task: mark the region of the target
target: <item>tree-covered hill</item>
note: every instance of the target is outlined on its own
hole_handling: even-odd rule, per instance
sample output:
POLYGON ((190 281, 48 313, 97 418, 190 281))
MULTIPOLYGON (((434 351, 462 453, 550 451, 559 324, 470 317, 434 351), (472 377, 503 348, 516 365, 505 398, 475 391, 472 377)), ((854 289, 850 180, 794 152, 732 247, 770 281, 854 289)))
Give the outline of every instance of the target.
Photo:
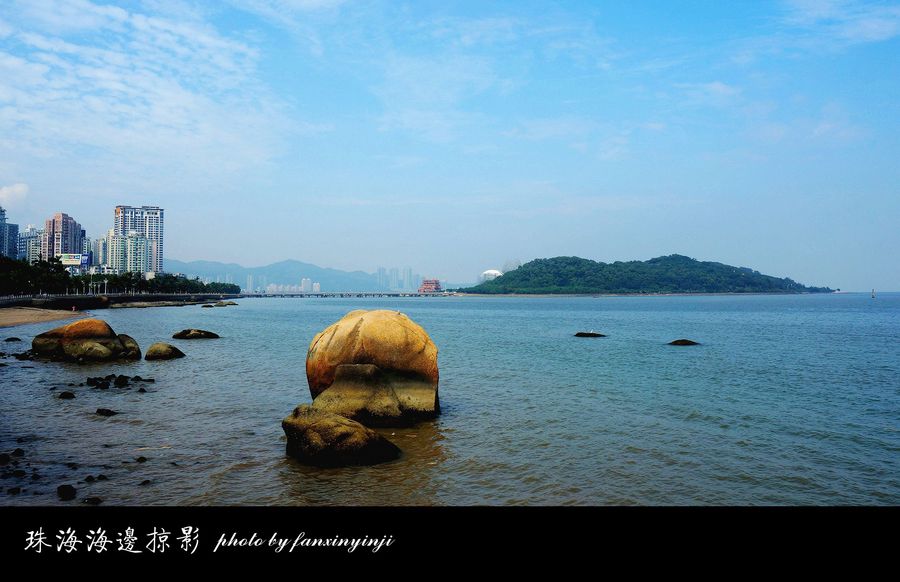
POLYGON ((736 267, 715 262, 703 262, 681 255, 674 254, 643 261, 604 263, 576 257, 559 257, 534 260, 495 279, 464 290, 471 293, 560 294, 637 293, 820 293, 833 291, 826 287, 807 287, 788 278, 772 277, 744 267, 736 267))

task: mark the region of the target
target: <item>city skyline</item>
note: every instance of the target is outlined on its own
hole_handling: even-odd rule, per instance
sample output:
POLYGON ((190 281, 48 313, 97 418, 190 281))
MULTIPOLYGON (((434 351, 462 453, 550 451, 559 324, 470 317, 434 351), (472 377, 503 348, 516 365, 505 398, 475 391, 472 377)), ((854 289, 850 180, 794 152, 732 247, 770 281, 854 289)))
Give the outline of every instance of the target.
POLYGON ((511 260, 573 255, 601 261, 638 260, 675 253, 846 290, 900 289, 900 277, 891 250, 898 247, 900 127, 900 9, 895 2, 840 0, 774 0, 750 3, 645 2, 638 6, 588 2, 433 5, 321 0, 295 3, 231 0, 227 3, 63 0, 9 2, 0 7, 0 156, 0 201, 12 223, 41 225, 50 211, 68 211, 90 235, 106 232, 106 208, 152 201, 170 212, 164 258, 232 262, 254 267, 291 258, 347 271, 375 272, 380 264, 408 265, 441 280, 468 281, 511 260))

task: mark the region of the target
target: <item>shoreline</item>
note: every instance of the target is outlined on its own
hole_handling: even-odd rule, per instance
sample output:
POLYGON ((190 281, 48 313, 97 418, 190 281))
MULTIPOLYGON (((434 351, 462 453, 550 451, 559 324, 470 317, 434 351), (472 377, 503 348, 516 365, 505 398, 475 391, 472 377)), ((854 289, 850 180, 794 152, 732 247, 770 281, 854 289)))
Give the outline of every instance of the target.
POLYGON ((697 292, 699 293, 545 293, 541 294, 521 293, 451 293, 450 296, 459 297, 476 297, 535 298, 557 298, 561 297, 570 298, 609 298, 632 297, 683 297, 706 296, 797 296, 820 295, 849 294, 853 292, 813 293, 782 293, 760 292, 730 292, 708 293, 697 292))
POLYGON ((27 307, 2 307, 0 310, 0 328, 7 328, 29 324, 81 318, 89 315, 88 313, 81 311, 72 312, 68 311, 27 307))

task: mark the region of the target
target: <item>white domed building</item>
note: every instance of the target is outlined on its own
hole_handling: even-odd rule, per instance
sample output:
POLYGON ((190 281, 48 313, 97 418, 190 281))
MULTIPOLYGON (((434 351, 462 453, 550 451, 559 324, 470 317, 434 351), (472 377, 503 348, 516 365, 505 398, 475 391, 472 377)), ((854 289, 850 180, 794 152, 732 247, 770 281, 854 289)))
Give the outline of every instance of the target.
POLYGON ((503 275, 501 271, 494 269, 490 269, 485 271, 480 275, 479 282, 484 282, 493 280, 503 275))

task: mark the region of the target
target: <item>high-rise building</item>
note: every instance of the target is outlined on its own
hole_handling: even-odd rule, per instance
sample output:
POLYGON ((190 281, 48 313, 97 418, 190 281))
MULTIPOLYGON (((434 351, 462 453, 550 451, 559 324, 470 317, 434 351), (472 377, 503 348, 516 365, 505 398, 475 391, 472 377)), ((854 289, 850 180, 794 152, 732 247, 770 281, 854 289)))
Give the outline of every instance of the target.
POLYGON ((136 231, 131 231, 125 236, 116 235, 113 228, 107 238, 107 244, 108 248, 107 263, 110 268, 122 273, 126 272, 141 273, 152 272, 151 243, 149 239, 136 231))
POLYGON ((20 260, 24 260, 31 264, 41 259, 41 241, 43 230, 35 228, 34 225, 29 224, 24 231, 19 232, 17 247, 17 255, 20 260))
POLYGON ((0 255, 15 259, 18 257, 18 240, 19 232, 17 224, 12 224, 7 222, 6 211, 0 206, 0 255))
POLYGON ((388 288, 392 290, 396 290, 400 288, 399 281, 399 269, 395 267, 390 269, 389 273, 388 288))
POLYGON ((382 289, 387 288, 388 284, 388 280, 386 270, 384 267, 378 267, 377 272, 377 281, 378 287, 382 289))
POLYGON ((120 205, 115 208, 114 232, 118 236, 128 236, 129 232, 134 231, 148 240, 150 245, 150 272, 164 272, 164 211, 161 207, 151 206, 134 207, 120 205))
POLYGON ((302 293, 307 293, 312 292, 312 283, 311 279, 307 278, 301 278, 300 291, 302 293))
POLYGON ((315 293, 320 293, 321 291, 321 286, 319 282, 314 282, 312 286, 312 292, 315 293))
POLYGON ((93 241, 92 250, 91 264, 95 266, 109 265, 108 238, 104 237, 105 238, 99 238, 93 241))
POLYGON ((71 217, 64 213, 58 213, 46 220, 41 242, 41 255, 46 260, 66 253, 81 254, 83 249, 83 236, 84 232, 80 225, 71 217))
POLYGON ((250 293, 254 292, 253 283, 253 276, 250 274, 247 275, 247 280, 245 290, 246 292, 250 293))

